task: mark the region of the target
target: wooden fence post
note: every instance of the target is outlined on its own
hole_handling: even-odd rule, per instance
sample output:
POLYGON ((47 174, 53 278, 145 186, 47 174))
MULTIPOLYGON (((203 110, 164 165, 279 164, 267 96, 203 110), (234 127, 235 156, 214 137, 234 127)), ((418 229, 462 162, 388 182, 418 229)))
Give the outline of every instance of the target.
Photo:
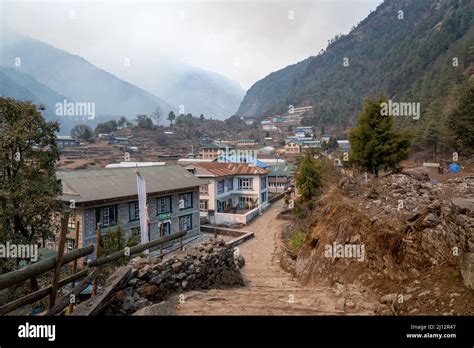
MULTIPOLYGON (((77 249, 78 247, 79 239, 80 225, 80 221, 76 221, 76 225, 74 249, 77 249)), ((67 315, 72 315, 74 308, 73 302, 69 304, 67 315)), ((77 270, 77 259, 73 261, 72 272, 72 274, 75 274, 77 270)), ((75 286, 75 282, 73 282, 72 287, 74 288, 75 286)))
MULTIPOLYGON (((164 224, 162 220, 160 227, 160 238, 164 237, 163 236, 164 224)), ((160 259, 164 258, 163 257, 163 244, 160 244, 160 259)))
POLYGON ((63 255, 64 253, 64 249, 68 227, 69 217, 69 212, 65 212, 62 220, 61 227, 61 232, 59 241, 59 245, 57 249, 56 261, 55 266, 52 285, 49 304, 49 309, 53 308, 55 304, 56 293, 57 293, 59 279, 62 262, 63 255))
MULTIPOLYGON (((98 223, 97 226, 96 246, 96 251, 95 256, 96 260, 99 259, 100 255, 100 251, 101 235, 101 223, 98 223)), ((96 296, 97 292, 97 276, 93 281, 93 285, 92 296, 96 296)))

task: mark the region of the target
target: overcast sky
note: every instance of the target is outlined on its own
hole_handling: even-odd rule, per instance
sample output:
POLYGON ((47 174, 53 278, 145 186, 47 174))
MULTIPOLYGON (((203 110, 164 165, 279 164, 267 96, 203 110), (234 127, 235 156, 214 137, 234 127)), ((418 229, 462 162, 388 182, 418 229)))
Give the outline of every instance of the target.
POLYGON ((275 1, 267 0, 245 1, 171 1, 167 2, 149 1, 64 1, 3 2, 3 9, 0 15, 1 22, 21 33, 46 42, 71 53, 80 55, 99 67, 119 76, 126 76, 123 71, 125 59, 129 59, 130 64, 159 64, 160 58, 165 56, 174 60, 181 60, 192 65, 220 73, 237 81, 244 89, 248 89, 252 84, 272 72, 316 54, 327 45, 329 39, 340 33, 346 33, 380 4, 382 0, 304 1, 275 1))

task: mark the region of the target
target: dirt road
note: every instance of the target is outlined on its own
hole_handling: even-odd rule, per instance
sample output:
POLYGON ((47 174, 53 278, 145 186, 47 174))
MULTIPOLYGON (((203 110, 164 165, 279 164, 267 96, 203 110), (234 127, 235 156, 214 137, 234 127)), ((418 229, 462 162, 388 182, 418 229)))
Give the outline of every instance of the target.
POLYGON ((281 228, 288 222, 276 218, 284 202, 280 201, 275 203, 261 216, 245 228, 255 232, 255 237, 241 245, 239 252, 245 259, 246 263, 242 270, 243 277, 246 283, 246 287, 227 289, 214 289, 206 291, 192 291, 184 294, 185 298, 184 303, 178 304, 175 312, 179 315, 318 315, 373 314, 376 308, 374 299, 369 299, 367 294, 362 290, 354 288, 349 288, 341 284, 334 288, 328 287, 304 287, 290 274, 284 271, 279 265, 278 254, 281 228))

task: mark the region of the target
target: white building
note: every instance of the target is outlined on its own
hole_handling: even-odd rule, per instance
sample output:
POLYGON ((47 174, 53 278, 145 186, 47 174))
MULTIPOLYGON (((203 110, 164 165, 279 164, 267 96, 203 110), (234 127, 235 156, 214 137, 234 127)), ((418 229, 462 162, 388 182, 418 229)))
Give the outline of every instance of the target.
POLYGON ((200 206, 201 216, 207 217, 211 223, 219 224, 246 224, 268 206, 268 171, 260 167, 245 163, 228 163, 213 162, 209 163, 197 163, 187 166, 186 169, 198 177, 208 181, 210 183, 201 186, 200 191, 200 206))

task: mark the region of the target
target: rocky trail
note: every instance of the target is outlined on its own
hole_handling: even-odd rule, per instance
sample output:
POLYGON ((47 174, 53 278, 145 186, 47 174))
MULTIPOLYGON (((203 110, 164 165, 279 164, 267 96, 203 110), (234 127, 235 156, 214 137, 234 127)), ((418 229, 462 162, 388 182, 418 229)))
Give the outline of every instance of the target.
POLYGON ((382 308, 377 299, 367 293, 364 289, 349 285, 337 284, 333 287, 325 286, 318 286, 306 287, 301 284, 289 273, 280 268, 279 253, 281 249, 280 235, 283 227, 288 221, 278 220, 277 216, 283 205, 283 200, 274 204, 262 215, 245 228, 255 232, 255 237, 239 246, 239 253, 245 258, 245 265, 241 270, 246 286, 227 289, 213 289, 205 291, 190 291, 184 293, 184 300, 176 304, 176 314, 181 315, 343 315, 347 314, 362 315, 369 315, 374 314, 382 308))

